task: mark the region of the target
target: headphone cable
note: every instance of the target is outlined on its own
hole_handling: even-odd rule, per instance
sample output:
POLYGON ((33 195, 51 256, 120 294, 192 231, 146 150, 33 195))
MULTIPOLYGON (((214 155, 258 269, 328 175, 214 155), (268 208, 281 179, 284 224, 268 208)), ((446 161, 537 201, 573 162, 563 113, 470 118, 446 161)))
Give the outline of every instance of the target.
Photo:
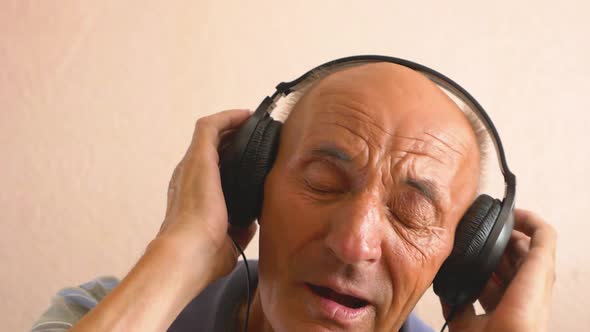
POLYGON ((247 259, 244 252, 238 244, 232 239, 231 239, 237 249, 241 255, 243 259, 243 261, 245 265, 247 276, 247 306, 244 327, 244 332, 247 332, 248 330, 249 315, 251 303, 251 293, 250 288, 251 280, 249 268, 247 259))
POLYGON ((451 321, 456 313, 458 309, 458 306, 456 305, 454 306, 452 306, 449 315, 445 318, 445 322, 443 326, 440 331, 441 332, 443 332, 448 325, 451 321))

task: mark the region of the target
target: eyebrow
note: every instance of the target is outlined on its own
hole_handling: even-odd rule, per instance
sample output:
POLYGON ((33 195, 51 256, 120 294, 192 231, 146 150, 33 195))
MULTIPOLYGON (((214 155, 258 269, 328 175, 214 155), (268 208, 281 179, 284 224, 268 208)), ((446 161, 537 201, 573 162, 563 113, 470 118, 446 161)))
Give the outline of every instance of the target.
POLYGON ((339 161, 349 162, 353 160, 352 159, 349 154, 337 147, 332 145, 328 145, 324 146, 321 146, 317 148, 312 150, 312 155, 327 157, 335 159, 339 161))
POLYGON ((438 188, 432 181, 423 179, 411 178, 407 178, 404 182, 408 185, 414 188, 424 195, 431 203, 435 204, 440 201, 440 192, 438 188))

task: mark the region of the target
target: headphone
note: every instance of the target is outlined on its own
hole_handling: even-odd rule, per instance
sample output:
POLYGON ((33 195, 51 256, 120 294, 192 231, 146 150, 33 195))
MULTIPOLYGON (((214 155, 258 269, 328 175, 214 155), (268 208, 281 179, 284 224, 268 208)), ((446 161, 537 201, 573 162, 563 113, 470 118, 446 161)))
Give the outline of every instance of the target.
POLYGON ((274 93, 270 97, 266 96, 254 113, 240 128, 224 150, 220 154, 220 170, 222 187, 228 211, 229 221, 233 226, 246 227, 260 214, 263 198, 263 187, 265 178, 272 166, 276 157, 282 123, 269 117, 278 100, 301 87, 316 71, 376 62, 389 62, 407 67, 424 75, 439 86, 447 90, 471 108, 486 127, 493 141, 505 183, 504 199, 500 200, 485 194, 478 196, 462 217, 456 229, 454 246, 450 255, 442 265, 433 282, 435 292, 444 302, 455 308, 475 301, 498 264, 511 236, 514 223, 513 211, 515 198, 516 180, 515 175, 509 170, 501 141, 497 131, 490 118, 479 103, 465 90, 452 80, 432 69, 404 59, 375 55, 362 55, 342 58, 325 63, 307 72, 295 80, 278 84, 274 93))

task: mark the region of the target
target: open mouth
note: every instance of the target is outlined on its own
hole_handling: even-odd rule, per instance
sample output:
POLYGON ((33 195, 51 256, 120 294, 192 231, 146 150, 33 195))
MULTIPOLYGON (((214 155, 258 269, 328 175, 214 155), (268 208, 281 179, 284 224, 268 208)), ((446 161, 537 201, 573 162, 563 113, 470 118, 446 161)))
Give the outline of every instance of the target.
POLYGON ((325 287, 318 286, 311 284, 307 284, 311 291, 317 295, 330 300, 346 307, 354 309, 358 309, 367 306, 369 303, 365 300, 348 295, 336 292, 329 288, 325 287))

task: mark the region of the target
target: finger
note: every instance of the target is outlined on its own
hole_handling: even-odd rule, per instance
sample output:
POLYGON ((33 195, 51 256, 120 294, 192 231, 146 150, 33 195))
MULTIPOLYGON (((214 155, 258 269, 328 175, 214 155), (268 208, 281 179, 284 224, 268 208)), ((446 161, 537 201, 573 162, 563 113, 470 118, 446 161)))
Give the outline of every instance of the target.
POLYGON ((247 110, 228 110, 201 118, 196 123, 191 146, 208 154, 217 155, 217 149, 223 132, 228 130, 235 129, 245 121, 252 114, 247 110))
POLYGON ((230 145, 233 141, 233 139, 238 130, 236 129, 229 129, 220 133, 220 137, 218 149, 218 153, 221 155, 230 145))
POLYGON ((521 209, 515 209, 514 213, 515 219, 515 224, 514 228, 531 237, 530 240, 527 257, 527 261, 529 261, 529 265, 533 265, 540 269, 544 267, 545 272, 551 274, 550 278, 553 282, 555 278, 555 256, 556 250, 557 234, 554 228, 533 212, 521 209), (528 259, 530 257, 535 259, 528 259))
MULTIPOLYGON (((515 229, 522 232, 526 235, 530 236, 530 246, 526 255, 522 258, 518 271, 509 286, 498 308, 502 307, 508 310, 519 310, 534 317, 544 310, 549 306, 552 294, 552 289, 555 278, 555 256, 556 234, 552 227, 544 222, 540 217, 533 213, 528 211, 517 209, 515 212, 515 229)), ((524 250, 525 244, 521 244, 524 250)))
POLYGON ((544 251, 555 251, 557 236, 555 230, 540 217, 533 212, 521 209, 514 209, 514 218, 515 222, 514 229, 520 231, 531 238, 530 249, 532 250, 538 248, 544 251))
POLYGON ((521 237, 513 237, 510 241, 507 250, 507 255, 511 268, 514 269, 514 272, 519 268, 523 260, 528 254, 530 250, 530 245, 531 239, 524 235, 521 237))
POLYGON ((489 280, 487 282, 478 300, 486 313, 489 313, 494 310, 500 301, 503 295, 505 289, 504 282, 501 278, 497 273, 493 273, 489 280))
POLYGON ((555 229, 536 214, 530 211, 519 209, 515 209, 515 229, 520 231, 529 236, 530 240, 528 244, 528 248, 526 248, 526 243, 519 241, 517 250, 526 251, 528 252, 523 260, 522 264, 528 263, 530 269, 540 269, 536 272, 545 272, 551 274, 550 279, 554 279, 554 274, 555 258, 557 235, 555 229))
POLYGON ((220 135, 220 141, 219 146, 221 146, 224 142, 225 141, 231 139, 236 132, 237 134, 237 129, 235 128, 231 128, 233 129, 228 129, 221 132, 220 135))
POLYGON ((524 258, 528 253, 529 249, 530 238, 519 231, 513 231, 506 249, 500 260, 498 267, 495 272, 499 280, 505 285, 509 284, 517 272, 518 269, 524 258))
POLYGON ((192 197, 193 201, 199 200, 205 205, 207 205, 206 199, 217 196, 217 193, 221 193, 221 187, 217 188, 220 181, 219 166, 219 154, 217 150, 221 134, 225 132, 236 128, 246 120, 251 113, 247 110, 229 110, 199 119, 196 124, 191 143, 182 161, 183 167, 182 172, 178 181, 183 192, 176 195, 192 197), (193 188, 197 188, 196 183, 202 183, 204 188, 216 188, 214 195, 208 195, 212 192, 207 193, 203 192, 193 192, 193 188))
MULTIPOLYGON (((200 151, 199 145, 218 147, 218 146, 221 135, 228 130, 235 129, 247 119, 251 113, 247 110, 228 110, 224 111, 200 118, 196 122, 191 141, 182 159, 185 160, 192 156, 193 151, 200 151)), ((207 151, 207 153, 211 153, 211 151, 207 151)))
POLYGON ((502 285, 508 284, 512 279, 516 273, 516 269, 510 257, 511 255, 510 250, 508 246, 506 250, 500 259, 498 266, 492 275, 496 282, 502 285))
POLYGON ((516 274, 522 261, 528 252, 528 245, 530 240, 527 236, 520 232, 514 230, 506 250, 502 256, 496 270, 492 274, 490 278, 487 282, 478 300, 487 314, 495 309, 501 300, 506 289, 516 274))

